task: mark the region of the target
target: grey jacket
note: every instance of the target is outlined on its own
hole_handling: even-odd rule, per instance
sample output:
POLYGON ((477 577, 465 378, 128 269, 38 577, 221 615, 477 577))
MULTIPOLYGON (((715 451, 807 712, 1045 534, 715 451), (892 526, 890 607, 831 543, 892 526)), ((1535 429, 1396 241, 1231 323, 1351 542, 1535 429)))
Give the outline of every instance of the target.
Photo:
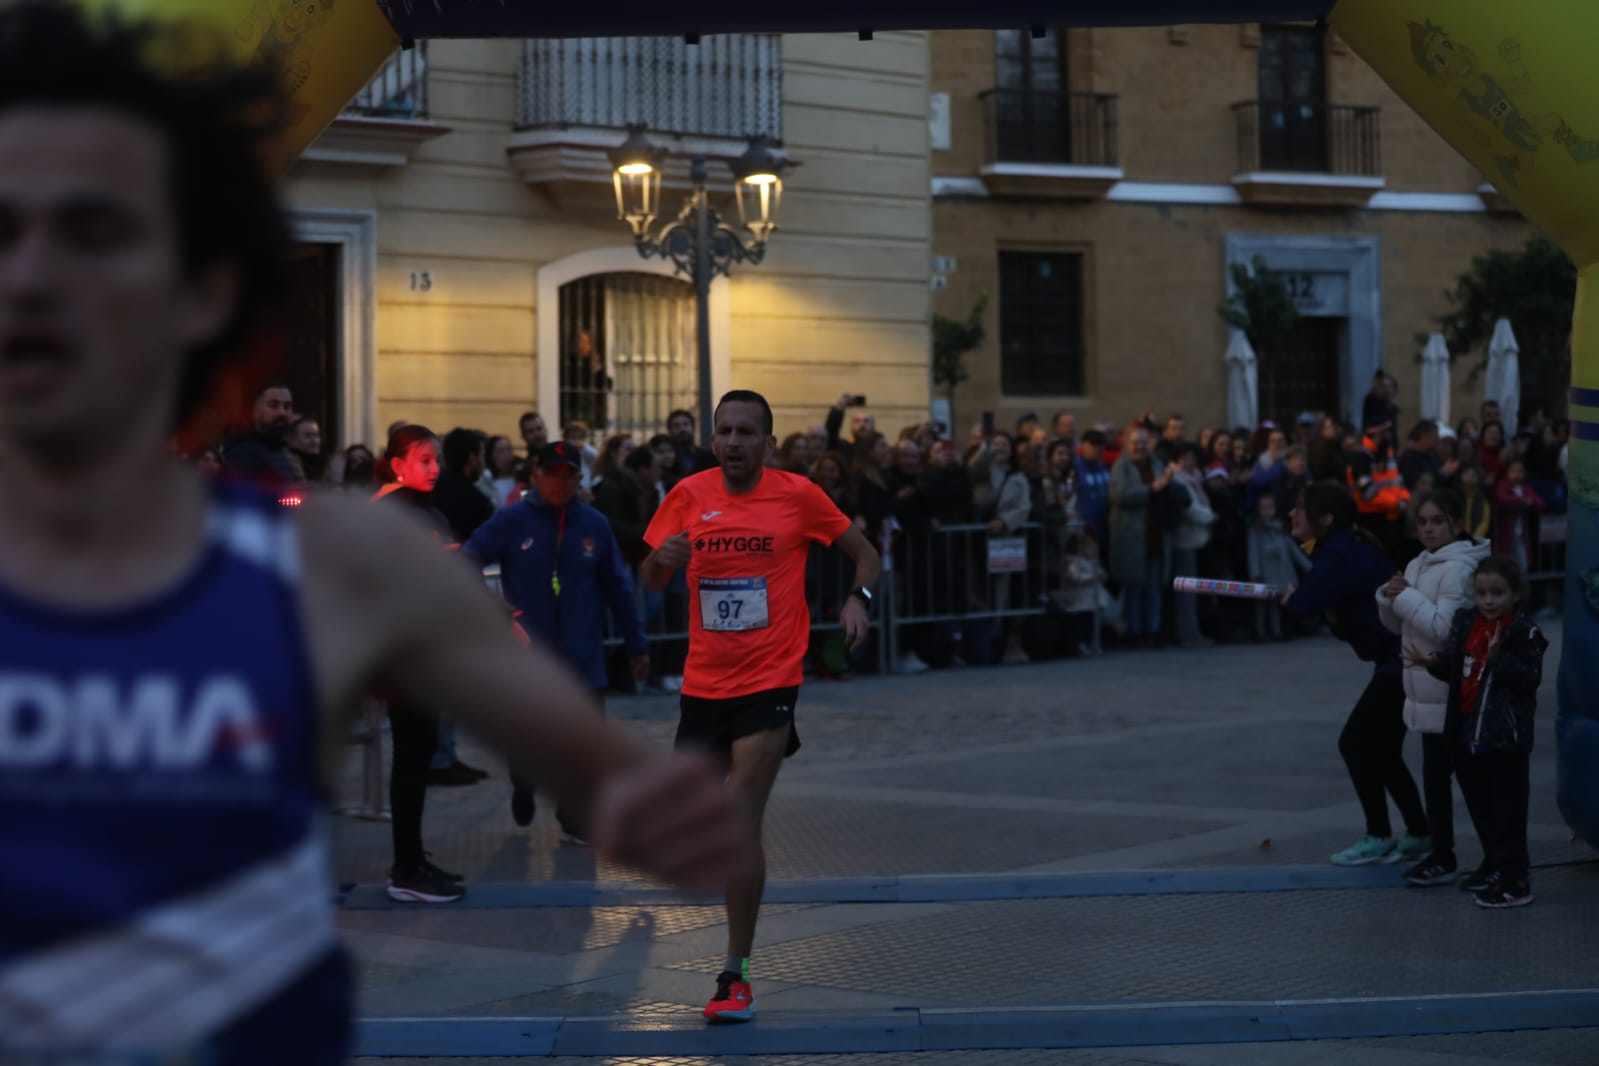
MULTIPOLYGON (((1109 536, 1110 573, 1115 580, 1124 585, 1141 587, 1147 582, 1148 532, 1148 515, 1153 493, 1130 458, 1124 455, 1115 463, 1110 472, 1109 497, 1110 501, 1109 536)), ((1163 472, 1166 464, 1152 455, 1151 461, 1156 478, 1163 472)))

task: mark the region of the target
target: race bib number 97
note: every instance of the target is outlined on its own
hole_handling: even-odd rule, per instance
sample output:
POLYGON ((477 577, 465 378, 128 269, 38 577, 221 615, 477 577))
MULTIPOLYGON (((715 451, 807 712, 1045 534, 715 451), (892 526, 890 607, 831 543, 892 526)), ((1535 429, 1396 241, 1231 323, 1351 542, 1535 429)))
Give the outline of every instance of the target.
POLYGON ((739 632, 767 628, 769 621, 767 584, 765 578, 701 578, 698 583, 702 628, 707 631, 739 632))

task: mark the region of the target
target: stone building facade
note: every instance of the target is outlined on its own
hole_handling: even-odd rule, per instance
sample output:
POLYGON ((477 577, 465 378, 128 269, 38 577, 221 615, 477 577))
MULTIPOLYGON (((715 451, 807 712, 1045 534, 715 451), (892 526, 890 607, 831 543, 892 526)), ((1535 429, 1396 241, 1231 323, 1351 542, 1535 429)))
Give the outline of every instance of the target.
POLYGON ((561 41, 429 41, 399 55, 301 159, 286 184, 298 234, 289 374, 303 408, 323 417, 329 441, 376 443, 391 420, 419 420, 441 432, 459 424, 514 436, 519 413, 536 407, 552 426, 575 413, 612 431, 656 432, 674 407, 696 407, 695 322, 691 287, 661 259, 643 260, 616 214, 607 150, 623 141, 626 124, 645 121, 656 144, 675 153, 665 170, 662 215, 674 216, 687 191, 687 156, 707 155, 714 203, 732 215, 728 161, 757 133, 775 138, 798 167, 789 174, 780 225, 763 262, 714 282, 710 302, 713 389, 756 388, 772 397, 781 429, 817 420, 844 388, 867 395, 890 422, 919 420, 927 410, 928 267, 931 235, 927 34, 885 32, 869 43, 842 36, 730 35, 690 45, 679 39, 608 38, 561 41), (581 371, 583 356, 603 361, 608 388, 581 371))
MULTIPOLYGON (((1531 228, 1336 37, 1309 26, 1251 25, 946 33, 932 34, 933 235, 935 310, 958 318, 984 293, 989 297, 986 345, 966 358, 972 377, 955 396, 962 428, 992 409, 1002 426, 1024 413, 1064 410, 1121 424, 1147 409, 1185 414, 1191 424, 1220 424, 1226 413, 1225 325, 1218 313, 1230 290, 1228 265, 1260 258, 1291 287, 1302 318, 1279 361, 1261 367, 1261 417, 1288 418, 1307 408, 1357 415, 1374 371, 1383 366, 1398 379, 1404 421, 1417 416, 1420 372, 1416 334, 1433 330, 1456 278, 1478 253, 1522 245, 1531 228)), ((1477 409, 1461 362, 1455 375, 1454 418, 1477 409)))

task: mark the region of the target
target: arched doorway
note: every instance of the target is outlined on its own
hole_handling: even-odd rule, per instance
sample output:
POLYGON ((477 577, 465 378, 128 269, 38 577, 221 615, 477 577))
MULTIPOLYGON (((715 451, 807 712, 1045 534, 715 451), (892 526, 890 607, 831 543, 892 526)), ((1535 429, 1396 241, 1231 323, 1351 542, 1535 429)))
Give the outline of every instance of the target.
POLYGON ((619 272, 584 276, 559 287, 559 421, 563 426, 573 421, 585 422, 596 437, 629 432, 637 438, 663 431, 669 412, 679 408, 695 409, 698 388, 693 288, 687 281, 643 272, 619 272))

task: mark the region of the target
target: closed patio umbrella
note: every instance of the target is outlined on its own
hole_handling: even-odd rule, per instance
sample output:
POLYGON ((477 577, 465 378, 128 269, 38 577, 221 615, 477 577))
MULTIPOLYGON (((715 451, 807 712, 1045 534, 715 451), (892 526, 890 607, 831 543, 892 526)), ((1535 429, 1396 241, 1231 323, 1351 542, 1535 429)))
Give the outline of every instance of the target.
POLYGON ((1516 433, 1520 398, 1519 347, 1507 318, 1501 317, 1496 322, 1489 346, 1485 393, 1485 400, 1499 402, 1505 434, 1507 440, 1516 433))
POLYGON ((1435 332, 1430 336, 1422 354, 1421 393, 1420 415, 1424 419, 1431 420, 1445 426, 1449 425, 1451 409, 1451 394, 1450 355, 1445 339, 1441 333, 1435 332))
POLYGON ((1254 427, 1258 421, 1258 387, 1256 355, 1243 331, 1236 328, 1231 330, 1225 354, 1228 374, 1227 407, 1228 426, 1254 427))

